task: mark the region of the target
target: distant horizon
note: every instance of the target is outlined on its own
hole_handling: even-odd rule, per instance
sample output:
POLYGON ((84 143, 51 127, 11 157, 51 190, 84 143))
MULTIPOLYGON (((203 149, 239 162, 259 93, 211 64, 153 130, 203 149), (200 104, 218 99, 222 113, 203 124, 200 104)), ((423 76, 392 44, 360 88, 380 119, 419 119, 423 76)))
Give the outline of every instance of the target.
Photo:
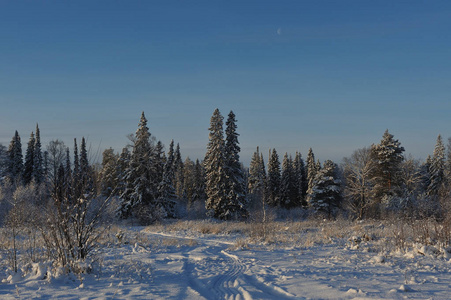
POLYGON ((168 146, 171 139, 180 144, 183 158, 203 159, 208 141, 209 120, 216 107, 225 117, 231 109, 236 114, 242 162, 246 167, 258 145, 266 158, 269 148, 275 148, 282 160, 285 151, 293 155, 299 150, 305 158, 310 147, 321 162, 329 158, 338 163, 357 149, 379 143, 386 128, 398 139, 408 154, 423 160, 433 152, 437 136, 441 134, 444 140, 451 136, 451 64, 448 51, 451 47, 451 3, 447 1, 368 1, 354 0, 332 1, 202 1, 194 3, 172 0, 157 3, 152 1, 88 1, 66 2, 52 0, 48 1, 8 1, 0 4, 0 36, 2 40, 0 62, 0 142, 7 147, 15 131, 19 132, 24 148, 37 122, 41 129, 43 147, 52 139, 59 139, 72 149, 74 138, 85 137, 94 149, 112 148, 118 153, 127 143, 127 135, 136 131, 141 111, 145 111, 151 134, 168 146))

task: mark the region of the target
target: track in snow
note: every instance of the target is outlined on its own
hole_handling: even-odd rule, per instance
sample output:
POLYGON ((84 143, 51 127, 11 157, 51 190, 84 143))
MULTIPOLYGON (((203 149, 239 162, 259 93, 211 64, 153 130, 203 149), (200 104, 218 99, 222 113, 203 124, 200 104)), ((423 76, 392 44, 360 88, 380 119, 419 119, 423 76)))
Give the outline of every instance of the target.
POLYGON ((147 232, 149 234, 165 238, 187 239, 199 241, 199 246, 185 254, 183 267, 189 286, 203 297, 207 299, 247 300, 254 299, 292 299, 296 297, 279 287, 266 282, 256 274, 250 274, 249 266, 251 263, 243 262, 237 255, 231 254, 226 250, 234 243, 227 241, 223 241, 215 239, 198 238, 186 237, 163 233, 147 232), (200 251, 205 257, 200 258, 194 253, 200 251))

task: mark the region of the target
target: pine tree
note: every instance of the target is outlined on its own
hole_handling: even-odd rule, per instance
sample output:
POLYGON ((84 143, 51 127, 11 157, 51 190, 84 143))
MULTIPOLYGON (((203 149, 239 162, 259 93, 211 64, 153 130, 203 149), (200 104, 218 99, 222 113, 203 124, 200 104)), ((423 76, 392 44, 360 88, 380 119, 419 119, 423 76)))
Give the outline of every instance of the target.
POLYGON ((341 198, 341 189, 340 187, 341 183, 336 164, 329 160, 324 162, 324 167, 318 172, 313 181, 314 183, 311 192, 309 196, 309 205, 317 211, 321 211, 327 213, 328 217, 330 218, 335 210, 340 206, 341 198))
POLYGON ((296 206, 297 202, 297 196, 296 192, 297 192, 295 184, 295 176, 293 166, 293 162, 292 157, 285 153, 282 163, 281 183, 280 188, 280 196, 281 200, 280 202, 282 207, 287 208, 292 208, 296 206))
POLYGON ((42 148, 40 138, 40 132, 38 124, 36 126, 35 143, 34 147, 33 168, 33 179, 35 183, 36 183, 38 187, 44 180, 43 161, 42 152, 42 148))
POLYGON ((34 156, 35 148, 35 137, 33 132, 32 132, 28 143, 26 153, 24 167, 23 176, 22 178, 24 185, 28 185, 32 180, 33 176, 34 156))
POLYGON ((401 193, 400 188, 401 184, 402 184, 400 176, 401 164, 404 159, 403 153, 404 149, 398 140, 395 140, 393 135, 386 130, 380 143, 371 147, 371 152, 372 160, 374 165, 372 179, 375 184, 373 190, 376 199, 381 200, 385 197, 397 196, 401 193))
POLYGON ((445 147, 442 140, 441 135, 438 135, 437 140, 431 160, 429 168, 429 183, 427 187, 427 195, 433 198, 439 197, 439 194, 443 192, 445 187, 445 170, 446 164, 445 151, 445 147))
POLYGON ((227 218, 237 219, 247 216, 247 200, 245 186, 244 176, 239 156, 240 149, 239 145, 236 121, 234 112, 230 110, 226 124, 226 137, 224 153, 225 159, 225 170, 227 181, 227 199, 228 203, 227 208, 228 213, 227 218))
POLYGON ((307 204, 305 200, 308 185, 305 167, 305 165, 300 152, 296 152, 295 158, 293 162, 293 168, 295 184, 295 190, 296 202, 298 206, 306 206, 307 204))
POLYGON ((21 141, 18 131, 15 131, 15 134, 9 146, 8 152, 9 160, 8 173, 9 177, 13 180, 20 180, 22 176, 24 167, 23 162, 22 148, 21 141))
POLYGON ((225 146, 223 128, 223 117, 217 108, 211 117, 209 131, 209 141, 207 146, 207 150, 204 162, 205 172, 205 178, 206 182, 205 186, 205 190, 207 197, 205 205, 207 210, 216 218, 225 219, 227 211, 227 180, 224 168, 225 163, 224 150, 225 146))
POLYGON ((272 149, 268 163, 268 167, 267 184, 266 183, 267 190, 266 194, 267 196, 266 200, 269 205, 274 206, 280 206, 280 187, 281 181, 280 166, 279 157, 275 149, 272 149))

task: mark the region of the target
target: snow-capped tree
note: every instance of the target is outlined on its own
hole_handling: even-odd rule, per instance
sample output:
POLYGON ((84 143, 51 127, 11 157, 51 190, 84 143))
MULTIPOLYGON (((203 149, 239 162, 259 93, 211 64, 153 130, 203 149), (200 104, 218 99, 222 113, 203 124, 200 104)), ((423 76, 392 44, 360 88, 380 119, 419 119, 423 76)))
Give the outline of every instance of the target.
POLYGON ((307 193, 309 193, 309 192, 313 186, 313 181, 316 175, 317 170, 315 162, 315 157, 312 148, 309 148, 308 154, 307 157, 307 193))
POLYGON ((105 196, 110 196, 116 189, 118 185, 118 179, 119 177, 117 173, 118 169, 117 165, 119 157, 115 154, 113 149, 110 148, 103 151, 102 156, 102 168, 100 173, 101 187, 101 193, 105 196))
POLYGON ((280 203, 282 207, 287 208, 293 208, 298 204, 297 200, 297 193, 296 180, 294 171, 293 166, 293 162, 292 157, 285 153, 282 163, 282 169, 280 189, 280 203))
POLYGON ((188 157, 187 156, 184 162, 184 187, 183 187, 187 202, 188 207, 192 206, 193 200, 193 196, 195 193, 195 163, 188 157))
POLYGON ((266 194, 266 199, 268 204, 272 206, 280 206, 280 192, 281 174, 279 157, 276 150, 272 148, 272 153, 270 150, 270 157, 268 163, 267 183, 266 184, 267 189, 266 194))
POLYGON ((158 190, 160 200, 161 199, 176 199, 176 191, 174 185, 175 178, 174 169, 174 158, 175 160, 174 151, 174 141, 172 140, 170 144, 165 164, 163 169, 163 173, 162 180, 159 185, 158 190))
POLYGON ((404 159, 403 152, 405 151, 398 140, 395 140, 393 135, 386 130, 380 143, 376 145, 371 145, 371 152, 372 160, 374 164, 372 178, 374 185, 373 191, 376 200, 381 200, 385 197, 390 197, 399 195, 401 192, 400 188, 402 184, 402 181, 400 176, 401 164, 404 159))
POLYGON ((225 169, 227 180, 227 190, 228 208, 227 206, 228 213, 227 218, 231 218, 235 219, 247 216, 247 201, 244 175, 239 156, 240 149, 239 145, 236 121, 235 114, 230 110, 226 124, 226 137, 224 153, 225 159, 225 169))
POLYGON ((341 182, 340 177, 338 173, 338 168, 336 164, 330 160, 326 160, 322 169, 317 173, 313 182, 313 186, 310 194, 308 199, 309 205, 317 211, 321 211, 327 213, 328 217, 330 218, 338 207, 340 207, 341 201, 341 182))
POLYGON ((22 179, 24 185, 27 185, 32 181, 33 177, 34 155, 35 149, 35 137, 33 132, 32 132, 28 143, 27 146, 25 158, 23 175, 22 179))
POLYGON ((227 208, 228 204, 227 197, 227 181, 225 169, 225 163, 224 150, 225 146, 223 128, 223 117, 217 108, 210 119, 209 136, 209 141, 207 146, 207 150, 204 161, 205 175, 206 184, 205 185, 205 189, 207 197, 205 205, 207 210, 216 218, 225 219, 228 214, 227 208))
POLYGON ((122 218, 127 218, 133 215, 138 216, 138 213, 144 214, 140 216, 145 223, 152 219, 151 213, 151 206, 156 198, 157 194, 157 187, 155 183, 155 170, 151 160, 152 154, 151 135, 147 126, 147 120, 143 111, 139 123, 134 139, 134 143, 128 168, 126 178, 126 186, 125 190, 121 196, 121 202, 118 211, 118 215, 122 218), (149 216, 151 219, 147 219, 149 216))
POLYGON ((248 192, 253 199, 259 202, 265 201, 266 177, 266 173, 265 166, 262 154, 259 152, 259 148, 258 146, 253 155, 250 163, 248 179, 248 192))
POLYGON ((432 198, 440 197, 438 196, 444 192, 445 184, 445 170, 446 166, 445 147, 442 140, 441 135, 438 135, 437 140, 431 160, 429 167, 429 183, 426 191, 428 196, 432 198))

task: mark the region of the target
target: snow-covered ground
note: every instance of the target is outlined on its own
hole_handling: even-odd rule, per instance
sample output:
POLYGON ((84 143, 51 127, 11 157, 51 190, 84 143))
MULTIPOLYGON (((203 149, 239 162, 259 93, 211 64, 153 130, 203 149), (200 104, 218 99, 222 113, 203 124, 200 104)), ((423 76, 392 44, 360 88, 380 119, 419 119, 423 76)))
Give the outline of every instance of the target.
MULTIPOLYGON (((378 238, 373 240, 360 236, 335 236, 328 238, 327 242, 287 243, 254 243, 240 233, 219 234, 204 234, 188 230, 165 230, 164 226, 149 227, 115 228, 122 231, 123 237, 114 242, 114 237, 101 248, 89 274, 75 275, 64 275, 44 264, 30 264, 26 269, 14 276, 2 274, 3 280, 0 286, 0 299, 209 299, 411 299, 449 299, 451 295, 451 264, 447 250, 420 246, 401 252, 393 250, 388 241, 378 238)), ((314 234, 319 234, 326 229, 313 228, 314 234)), ((311 239, 304 230, 300 239, 311 239)))

